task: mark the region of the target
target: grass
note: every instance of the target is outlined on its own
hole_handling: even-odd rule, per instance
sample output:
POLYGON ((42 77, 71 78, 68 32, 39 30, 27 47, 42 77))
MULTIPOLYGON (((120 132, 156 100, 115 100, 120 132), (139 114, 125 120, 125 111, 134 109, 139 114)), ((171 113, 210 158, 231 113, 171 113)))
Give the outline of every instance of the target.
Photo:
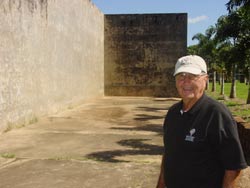
POLYGON ((9 153, 2 153, 4 154, 0 154, 1 157, 4 158, 15 158, 15 154, 9 153))
POLYGON ((231 89, 231 83, 225 83, 224 94, 224 96, 220 95, 220 85, 217 83, 215 92, 211 92, 212 86, 210 82, 209 89, 206 93, 210 96, 217 100, 218 100, 226 105, 230 110, 234 116, 239 116, 245 120, 245 121, 250 122, 250 104, 246 104, 246 102, 248 94, 248 85, 247 85, 244 83, 242 83, 236 82, 236 98, 234 99, 229 98, 231 89))
POLYGON ((4 131, 4 132, 8 132, 12 130, 14 128, 21 128, 26 126, 27 125, 33 124, 38 122, 38 118, 34 116, 32 117, 27 121, 29 122, 26 122, 26 120, 21 121, 18 123, 16 123, 8 122, 6 127, 4 131))
MULTIPOLYGON (((239 99, 243 101, 246 101, 248 94, 248 85, 247 85, 244 83, 242 83, 236 82, 236 95, 237 99, 239 99)), ((229 97, 231 89, 231 83, 225 83, 225 85, 224 92, 225 96, 229 97)), ((219 95, 220 93, 221 88, 219 87, 221 87, 217 82, 216 87, 216 92, 213 94, 219 95)), ((210 91, 212 89, 212 85, 210 82, 209 87, 210 91)))

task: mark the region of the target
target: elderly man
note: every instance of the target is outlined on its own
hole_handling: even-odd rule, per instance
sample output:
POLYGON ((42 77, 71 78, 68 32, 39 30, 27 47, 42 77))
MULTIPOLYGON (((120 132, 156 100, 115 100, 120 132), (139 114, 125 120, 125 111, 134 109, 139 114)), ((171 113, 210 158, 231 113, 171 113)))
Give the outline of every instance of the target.
POLYGON ((247 167, 238 135, 236 123, 228 109, 220 103, 206 96, 204 92, 208 78, 207 71, 207 67, 205 62, 200 56, 192 55, 181 57, 177 62, 174 73, 177 90, 182 100, 171 107, 166 116, 164 123, 164 146, 165 150, 162 160, 162 165, 157 188, 234 188, 234 183, 241 170, 247 167))

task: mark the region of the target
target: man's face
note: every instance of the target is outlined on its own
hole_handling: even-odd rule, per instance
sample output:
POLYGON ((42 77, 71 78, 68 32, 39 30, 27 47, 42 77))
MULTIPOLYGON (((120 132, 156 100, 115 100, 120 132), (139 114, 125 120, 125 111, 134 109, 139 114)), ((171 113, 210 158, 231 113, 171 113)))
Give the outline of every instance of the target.
POLYGON ((183 101, 196 100, 197 100, 202 96, 205 89, 207 80, 208 78, 207 74, 200 75, 196 75, 188 73, 182 72, 184 73, 180 73, 175 76, 176 83, 176 87, 179 94, 183 101))

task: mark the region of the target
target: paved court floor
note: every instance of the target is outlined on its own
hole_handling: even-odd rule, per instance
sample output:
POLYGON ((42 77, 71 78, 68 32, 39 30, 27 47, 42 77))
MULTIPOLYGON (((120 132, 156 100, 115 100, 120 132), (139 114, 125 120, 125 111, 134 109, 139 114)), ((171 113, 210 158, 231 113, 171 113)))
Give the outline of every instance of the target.
MULTIPOLYGON (((176 99, 137 97, 106 97, 101 99, 97 99, 81 105, 75 108, 47 117, 38 120, 38 122, 18 129, 14 129, 1 135, 0 136, 0 188, 91 188, 95 187, 102 188, 151 188, 155 187, 157 181, 160 168, 161 156, 163 150, 162 137, 162 126, 163 120, 168 108, 178 100, 176 99)), ((246 173, 240 183, 239 188, 249 188, 249 173, 246 173)))

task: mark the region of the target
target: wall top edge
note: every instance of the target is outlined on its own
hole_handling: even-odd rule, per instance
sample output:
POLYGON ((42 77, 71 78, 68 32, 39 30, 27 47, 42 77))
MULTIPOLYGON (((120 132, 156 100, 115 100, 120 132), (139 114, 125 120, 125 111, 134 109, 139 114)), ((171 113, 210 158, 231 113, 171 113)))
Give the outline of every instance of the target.
POLYGON ((123 13, 121 14, 103 14, 106 16, 117 16, 122 15, 120 16, 129 15, 186 15, 189 13, 129 13, 127 14, 123 13))

